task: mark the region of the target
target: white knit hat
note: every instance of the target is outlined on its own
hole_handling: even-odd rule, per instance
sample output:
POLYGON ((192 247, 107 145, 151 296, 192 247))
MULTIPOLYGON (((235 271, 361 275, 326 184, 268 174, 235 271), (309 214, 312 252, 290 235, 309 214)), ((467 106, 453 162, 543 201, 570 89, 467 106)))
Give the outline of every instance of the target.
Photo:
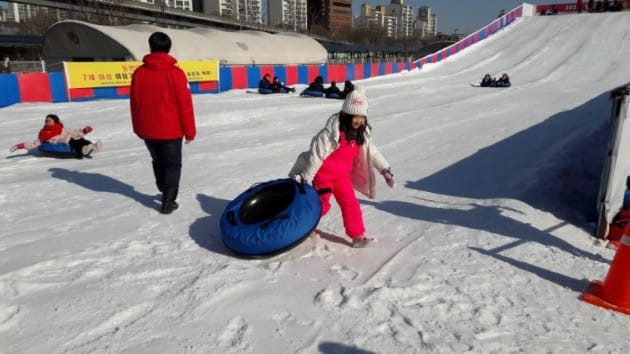
POLYGON ((367 117, 368 107, 368 101, 363 87, 357 86, 354 90, 349 93, 344 102, 342 107, 342 111, 347 114, 352 115, 361 115, 367 117))

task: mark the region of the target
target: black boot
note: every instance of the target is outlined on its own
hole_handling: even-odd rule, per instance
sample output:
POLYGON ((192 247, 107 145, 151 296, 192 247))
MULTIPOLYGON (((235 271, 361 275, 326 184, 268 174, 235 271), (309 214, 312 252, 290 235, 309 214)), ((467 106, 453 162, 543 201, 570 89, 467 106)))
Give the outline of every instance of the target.
POLYGON ((176 201, 178 190, 177 188, 167 188, 164 192, 162 196, 162 201, 161 214, 170 214, 179 207, 176 201))

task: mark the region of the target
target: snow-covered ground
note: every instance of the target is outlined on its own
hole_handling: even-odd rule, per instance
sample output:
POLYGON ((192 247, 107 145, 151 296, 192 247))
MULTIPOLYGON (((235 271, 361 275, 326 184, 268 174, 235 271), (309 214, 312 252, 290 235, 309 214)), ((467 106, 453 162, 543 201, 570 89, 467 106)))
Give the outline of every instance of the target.
POLYGON ((254 183, 285 177, 298 152, 307 148, 311 138, 342 102, 285 95, 259 96, 237 90, 215 95, 194 96, 199 137, 185 151, 179 211, 167 216, 160 214, 148 154, 142 142, 132 133, 127 100, 56 104, 20 104, 0 109, 0 147, 35 138, 47 112, 59 114, 66 126, 93 125, 92 138, 104 140, 104 150, 88 160, 60 160, 9 152, 0 164, 0 352, 6 353, 473 353, 627 352, 630 317, 598 308, 579 300, 590 279, 604 278, 615 251, 594 244, 592 236, 596 196, 608 131, 609 90, 630 81, 630 12, 525 18, 492 37, 439 64, 413 71, 356 82, 367 89, 375 141, 392 165, 399 186, 392 190, 379 180, 376 200, 361 200, 368 233, 378 240, 370 249, 349 248, 337 206, 320 223, 321 237, 307 239, 295 249, 272 258, 251 260, 235 257, 222 244, 218 223, 226 204, 254 183), (471 88, 486 73, 509 72, 514 86, 508 89, 471 88))

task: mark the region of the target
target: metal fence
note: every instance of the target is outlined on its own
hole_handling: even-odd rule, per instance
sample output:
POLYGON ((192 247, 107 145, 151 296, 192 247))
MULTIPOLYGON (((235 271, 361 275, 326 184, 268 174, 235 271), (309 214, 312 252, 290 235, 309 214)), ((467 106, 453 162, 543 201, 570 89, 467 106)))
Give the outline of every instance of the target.
POLYGON ((46 68, 45 61, 41 60, 37 61, 14 61, 5 59, 1 68, 3 72, 22 73, 20 72, 47 72, 46 68))
MULTIPOLYGON (((47 66, 45 61, 41 60, 37 61, 20 61, 6 60, 2 63, 0 63, 0 72, 16 73, 35 72, 63 71, 62 64, 55 65, 56 67, 47 66)), ((372 57, 348 58, 329 58, 326 64, 365 64, 383 62, 392 62, 409 61, 413 59, 410 57, 398 57, 393 56, 389 57, 378 58, 372 57)))

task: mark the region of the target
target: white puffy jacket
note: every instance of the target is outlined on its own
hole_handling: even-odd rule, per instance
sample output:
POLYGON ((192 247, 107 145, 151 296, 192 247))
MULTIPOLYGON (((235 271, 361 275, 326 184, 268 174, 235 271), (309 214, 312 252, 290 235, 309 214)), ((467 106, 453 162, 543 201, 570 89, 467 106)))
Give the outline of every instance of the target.
MULTIPOLYGON (((325 160, 329 155, 339 147, 340 132, 339 123, 339 112, 329 117, 324 127, 318 134, 314 136, 311 142, 309 151, 305 151, 300 153, 296 161, 289 174, 290 177, 298 175, 304 180, 310 183, 325 160)), ((361 147, 360 153, 354 161, 351 173, 351 179, 354 189, 360 192, 372 200, 375 196, 375 176, 374 169, 380 171, 389 168, 389 164, 380 152, 372 142, 371 137, 371 131, 368 126, 365 132, 365 142, 361 147)))

